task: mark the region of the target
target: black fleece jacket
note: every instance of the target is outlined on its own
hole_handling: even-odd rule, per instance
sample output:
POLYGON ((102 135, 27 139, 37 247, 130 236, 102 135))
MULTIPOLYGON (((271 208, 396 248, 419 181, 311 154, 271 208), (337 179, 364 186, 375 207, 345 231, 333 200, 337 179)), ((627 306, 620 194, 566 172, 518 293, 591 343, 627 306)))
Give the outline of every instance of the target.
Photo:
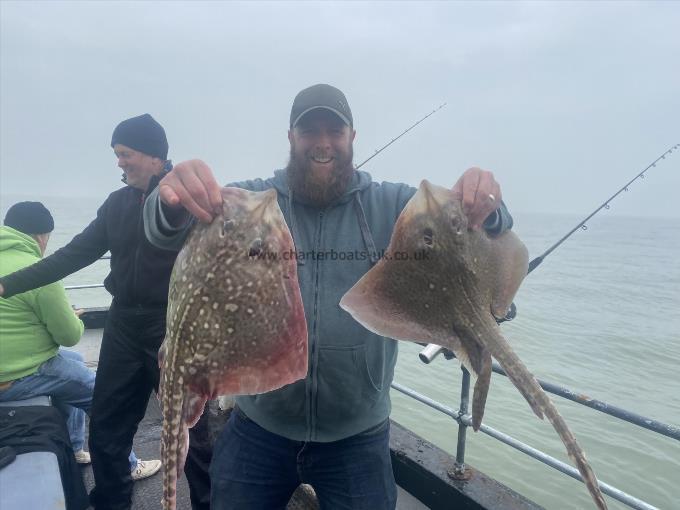
POLYGON ((107 252, 111 251, 110 272, 104 282, 106 288, 113 297, 116 304, 124 306, 162 307, 167 305, 169 279, 177 253, 155 247, 145 237, 142 214, 145 197, 156 187, 165 173, 153 177, 146 192, 127 186, 112 193, 99 208, 95 219, 66 245, 36 264, 1 278, 5 298, 55 282, 91 264, 107 252))

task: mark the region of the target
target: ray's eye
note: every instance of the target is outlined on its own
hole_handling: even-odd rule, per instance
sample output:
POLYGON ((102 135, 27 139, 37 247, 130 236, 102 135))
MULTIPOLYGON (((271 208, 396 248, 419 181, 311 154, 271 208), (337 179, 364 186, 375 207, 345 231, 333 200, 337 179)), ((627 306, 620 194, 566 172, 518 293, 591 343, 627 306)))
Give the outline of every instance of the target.
POLYGON ((234 221, 231 219, 225 219, 222 225, 221 234, 221 236, 223 236, 233 229, 234 225, 234 221))
POLYGON ((461 233, 461 226, 462 222, 460 217, 456 215, 452 215, 454 216, 451 216, 451 225, 454 231, 459 234, 461 233))
POLYGON ((258 256, 262 253, 263 249, 263 243, 261 239, 260 238, 256 238, 251 244, 248 253, 249 257, 254 257, 258 256))
POLYGON ((428 228, 425 228, 423 232, 423 242, 424 242, 426 246, 431 247, 433 244, 433 233, 432 229, 428 228))

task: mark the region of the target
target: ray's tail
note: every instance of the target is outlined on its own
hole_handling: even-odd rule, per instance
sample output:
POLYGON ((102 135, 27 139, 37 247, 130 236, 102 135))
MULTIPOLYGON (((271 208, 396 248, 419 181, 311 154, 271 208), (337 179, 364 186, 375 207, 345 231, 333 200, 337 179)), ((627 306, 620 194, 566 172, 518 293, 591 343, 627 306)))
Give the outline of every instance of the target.
POLYGON ((161 458, 163 466, 163 491, 162 506, 163 510, 176 510, 176 489, 182 456, 180 450, 186 451, 188 444, 188 430, 183 417, 183 408, 185 398, 181 382, 176 380, 178 374, 173 373, 173 369, 166 364, 164 365, 161 376, 161 403, 163 420, 161 436, 161 458), (165 374, 169 367, 171 372, 165 374))
POLYGON ((581 475, 598 509, 606 510, 607 506, 594 473, 587 460, 584 453, 564 420, 546 393, 540 386, 535 378, 515 353, 499 331, 495 329, 492 341, 486 342, 486 346, 502 367, 512 382, 529 403, 533 411, 541 418, 545 414, 565 446, 569 456, 581 475))

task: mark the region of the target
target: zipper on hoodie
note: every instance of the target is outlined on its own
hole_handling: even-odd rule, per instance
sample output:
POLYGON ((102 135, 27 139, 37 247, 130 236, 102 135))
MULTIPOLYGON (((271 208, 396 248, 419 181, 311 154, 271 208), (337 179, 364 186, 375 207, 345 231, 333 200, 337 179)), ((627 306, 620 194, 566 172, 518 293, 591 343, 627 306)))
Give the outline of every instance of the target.
MULTIPOLYGON (((139 260, 140 259, 141 247, 145 237, 144 226, 144 206, 147 194, 153 191, 162 178, 170 172, 164 168, 162 172, 158 175, 152 175, 147 191, 143 191, 140 200, 140 207, 135 240, 136 241, 134 258, 132 272, 133 270, 132 289, 131 288, 132 293, 131 298, 134 299, 139 296, 138 288, 139 260)), ((144 303, 138 302, 138 306, 144 303)))
POLYGON ((138 278, 139 270, 138 270, 142 239, 140 235, 144 235, 143 219, 144 207, 144 202, 146 197, 146 193, 142 193, 141 198, 141 205, 135 234, 135 253, 133 265, 133 282, 131 299, 135 299, 139 295, 138 290, 138 278))
POLYGON ((308 437, 308 441, 313 441, 316 434, 316 409, 317 383, 318 349, 319 298, 319 287, 320 257, 318 257, 319 250, 321 246, 321 237, 324 214, 322 210, 318 216, 319 222, 317 227, 315 248, 317 256, 315 258, 314 296, 313 317, 311 350, 310 373, 311 379, 309 401, 310 402, 309 409, 309 421, 310 425, 308 437))

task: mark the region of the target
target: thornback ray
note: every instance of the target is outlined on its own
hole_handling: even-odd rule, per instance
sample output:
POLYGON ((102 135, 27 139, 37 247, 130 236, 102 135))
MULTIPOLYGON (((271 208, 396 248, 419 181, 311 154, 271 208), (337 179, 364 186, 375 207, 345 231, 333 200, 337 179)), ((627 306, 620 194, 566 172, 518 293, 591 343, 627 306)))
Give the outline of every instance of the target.
POLYGON ((492 237, 484 231, 470 229, 461 202, 451 190, 433 185, 424 180, 397 220, 385 256, 343 296, 339 305, 366 328, 379 335, 399 340, 437 344, 452 350, 460 361, 476 378, 472 407, 472 427, 477 431, 481 424, 491 377, 491 358, 495 357, 538 418, 546 416, 564 444, 568 454, 577 467, 597 507, 605 510, 607 506, 594 473, 574 436, 550 399, 502 335, 495 319, 505 315, 527 271, 528 255, 526 247, 512 231, 492 237))
POLYGON ((159 392, 163 417, 161 441, 161 458, 164 467, 163 506, 164 510, 174 510, 176 503, 176 482, 183 469, 188 449, 188 430, 200 419, 206 400, 222 395, 257 394, 277 389, 305 377, 308 363, 306 322, 298 281, 294 244, 278 204, 275 191, 252 192, 236 188, 222 188, 223 210, 210 224, 199 223, 194 226, 176 260, 170 281, 166 337, 159 354, 161 377, 159 392))

